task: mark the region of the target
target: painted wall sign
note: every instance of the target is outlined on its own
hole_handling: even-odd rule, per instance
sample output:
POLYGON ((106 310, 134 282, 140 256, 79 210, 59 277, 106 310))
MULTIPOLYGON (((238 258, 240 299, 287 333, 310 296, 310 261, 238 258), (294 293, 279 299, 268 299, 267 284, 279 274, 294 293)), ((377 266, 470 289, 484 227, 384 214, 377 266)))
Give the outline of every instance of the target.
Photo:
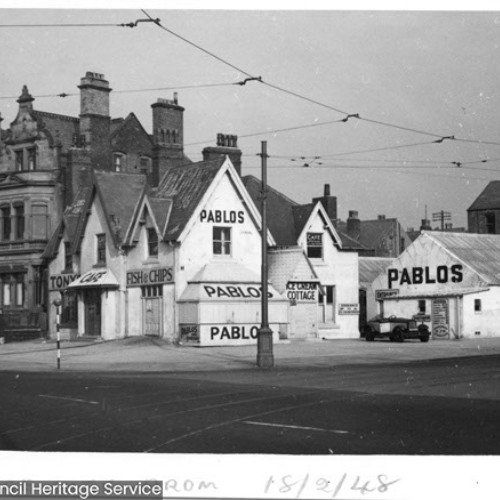
POLYGON ((210 340, 256 340, 260 326, 256 325, 241 324, 239 325, 232 324, 230 325, 209 325, 210 340))
POLYGON ((318 302, 317 286, 317 282, 288 282, 286 286, 286 296, 289 301, 294 305, 298 302, 318 302))
POLYGON ((63 290, 71 283, 80 277, 80 273, 76 273, 72 274, 65 274, 51 275, 49 278, 49 290, 52 291, 63 290))
POLYGON ((97 272, 91 271, 83 275, 80 279, 80 283, 84 284, 85 283, 90 284, 94 283, 98 283, 101 277, 105 275, 108 271, 101 271, 97 272))
POLYGON ((452 282, 459 283, 463 281, 463 266, 459 264, 450 266, 442 265, 434 268, 429 266, 424 267, 402 268, 404 269, 390 268, 387 270, 388 284, 388 288, 392 290, 393 282, 403 286, 405 284, 410 285, 444 283, 452 282))
POLYGON ((236 223, 240 224, 244 223, 245 219, 245 212, 241 210, 239 211, 229 210, 202 210, 200 213, 200 222, 215 223, 235 224, 236 223))
POLYGON ((359 303, 354 303, 352 304, 339 304, 339 314, 359 314, 360 310, 360 308, 359 303))
POLYGON ((184 324, 180 326, 180 336, 182 342, 199 342, 200 338, 198 325, 194 324, 184 324))
POLYGON ((307 233, 307 245, 311 247, 322 247, 322 239, 323 233, 307 233))
POLYGON ((437 298, 432 300, 432 330, 433 338, 437 338, 441 339, 448 338, 449 334, 448 300, 444 298, 437 298))
POLYGON ((418 322, 430 322, 431 320, 431 316, 427 314, 415 314, 414 316, 413 314, 413 319, 418 322))
POLYGON ((163 267, 159 268, 155 268, 140 270, 133 270, 127 271, 126 278, 126 283, 127 287, 142 286, 142 285, 161 284, 170 283, 174 281, 173 276, 173 269, 169 267, 163 267))
MULTIPOLYGON (((203 288, 208 298, 232 298, 255 299, 260 299, 262 295, 261 287, 250 285, 204 285, 203 288)), ((268 297, 272 298, 274 294, 268 291, 268 297)))
POLYGON ((393 289, 391 290, 376 290, 375 293, 375 299, 378 300, 382 300, 397 297, 399 296, 399 289, 393 289))

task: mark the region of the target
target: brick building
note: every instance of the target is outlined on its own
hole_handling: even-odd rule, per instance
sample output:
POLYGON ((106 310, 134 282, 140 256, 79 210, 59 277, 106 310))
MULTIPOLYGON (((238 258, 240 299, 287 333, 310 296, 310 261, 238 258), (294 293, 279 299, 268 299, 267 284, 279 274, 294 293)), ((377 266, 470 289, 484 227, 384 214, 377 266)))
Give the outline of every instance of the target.
POLYGON ((94 170, 144 174, 149 184, 156 185, 168 168, 191 162, 183 153, 183 108, 178 104, 177 95, 172 99, 159 99, 152 105, 153 133, 149 135, 132 112, 125 118, 110 118, 110 97, 112 90, 102 74, 87 72, 80 82, 80 112, 78 116, 69 116, 36 110, 34 100, 25 84, 18 100, 19 108, 17 116, 8 128, 0 128, 0 294, 1 328, 6 331, 14 330, 37 335, 44 327, 44 311, 47 307, 46 264, 42 256, 50 237, 60 224, 65 208, 71 205, 82 189, 91 185, 94 170))

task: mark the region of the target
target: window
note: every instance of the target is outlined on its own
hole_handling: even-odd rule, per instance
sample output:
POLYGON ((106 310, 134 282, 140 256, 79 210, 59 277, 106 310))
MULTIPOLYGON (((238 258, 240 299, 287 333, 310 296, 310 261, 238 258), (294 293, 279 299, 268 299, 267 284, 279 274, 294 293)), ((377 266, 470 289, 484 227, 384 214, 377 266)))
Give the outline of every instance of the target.
POLYGON ((97 237, 97 264, 106 264, 106 235, 104 234, 98 234, 97 237))
POLYGON ((307 233, 307 256, 310 258, 323 258, 322 243, 322 239, 323 233, 307 233))
POLYGON ((231 255, 231 228, 227 227, 213 227, 213 255, 231 255))
POLYGON ((39 239, 44 240, 48 238, 48 210, 47 205, 38 204, 32 205, 32 235, 33 239, 39 239))
POLYGON ((122 170, 123 164, 123 155, 121 154, 116 153, 113 156, 114 171, 119 172, 122 170))
POLYGON ((424 300, 418 300, 418 313, 421 314, 425 314, 426 310, 426 301, 424 300))
POLYGON ((140 160, 140 168, 141 172, 150 172, 151 170, 151 166, 150 168, 151 163, 149 158, 145 157, 142 157, 140 160))
POLYGON ((15 204, 14 207, 15 229, 15 240, 23 240, 24 238, 25 223, 24 204, 15 204))
POLYGON ((78 317, 77 294, 73 292, 66 292, 62 294, 61 320, 61 323, 67 326, 77 325, 78 317))
POLYGON ((24 273, 17 273, 15 274, 6 274, 1 276, 2 304, 3 307, 23 307, 24 303, 24 273))
POLYGON ((15 152, 15 167, 17 171, 22 171, 23 169, 23 150, 18 150, 16 151, 15 152))
POLYGON ((152 285, 148 286, 142 286, 141 289, 141 297, 143 298, 147 298, 162 297, 163 295, 163 286, 161 285, 152 285))
POLYGON ((148 248, 148 255, 154 257, 158 256, 158 235, 155 228, 147 228, 148 248))
POLYGON ((0 209, 1 217, 1 223, 2 227, 1 232, 2 240, 7 241, 11 240, 11 210, 10 206, 5 206, 0 209))
POLYGON ((481 299, 475 299, 474 302, 474 311, 477 312, 481 312, 482 308, 481 299))
POLYGON ((65 262, 64 269, 70 271, 72 270, 72 263, 73 263, 71 251, 71 246, 70 242, 64 242, 64 248, 65 262))
POLYGON ((36 150, 35 148, 31 148, 27 150, 28 156, 28 170, 35 170, 37 165, 36 158, 36 150))
POLYGON ((489 234, 495 234, 495 228, 496 224, 495 217, 495 213, 493 212, 489 212, 485 214, 486 224, 486 232, 489 234))

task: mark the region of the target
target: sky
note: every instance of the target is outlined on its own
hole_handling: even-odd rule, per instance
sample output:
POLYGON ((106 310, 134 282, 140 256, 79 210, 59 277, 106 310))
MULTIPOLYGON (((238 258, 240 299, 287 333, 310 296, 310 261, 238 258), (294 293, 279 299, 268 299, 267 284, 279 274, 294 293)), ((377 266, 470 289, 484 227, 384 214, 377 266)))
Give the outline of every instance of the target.
POLYGON ((5 129, 15 118, 22 86, 26 84, 35 98, 34 109, 75 116, 79 114, 78 84, 87 71, 103 73, 111 85, 111 117, 116 118, 135 113, 147 131, 151 133, 151 105, 158 97, 171 98, 176 90, 184 112, 185 153, 194 161, 201 160, 202 147, 214 145, 217 133, 239 135, 238 144, 243 153, 243 175, 260 176, 261 141, 267 141, 269 184, 298 202, 306 203, 323 194, 324 184, 329 184, 338 204, 338 217, 345 221, 350 210, 357 210, 361 219, 372 219, 381 214, 399 219, 404 227, 418 228, 422 218, 443 210, 451 213, 454 227, 466 226, 466 210, 490 180, 500 178, 500 12, 482 11, 304 10, 272 10, 256 8, 249 10, 163 10, 152 4, 145 9, 151 17, 160 19, 160 24, 141 22, 134 29, 114 25, 147 18, 140 8, 110 9, 0 8, 0 109, 5 129), (59 26, 11 27, 6 25, 109 24, 114 26, 59 26), (263 80, 237 85, 250 75, 263 80), (50 97, 64 92, 75 96, 50 97))

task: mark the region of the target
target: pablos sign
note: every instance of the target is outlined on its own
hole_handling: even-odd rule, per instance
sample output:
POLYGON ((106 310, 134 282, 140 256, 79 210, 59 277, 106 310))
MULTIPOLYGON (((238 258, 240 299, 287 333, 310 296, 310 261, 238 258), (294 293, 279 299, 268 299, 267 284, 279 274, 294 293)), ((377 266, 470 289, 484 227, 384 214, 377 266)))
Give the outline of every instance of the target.
POLYGON ((159 268, 154 268, 138 270, 131 270, 127 272, 127 287, 163 284, 173 282, 173 269, 169 267, 163 267, 159 268))
MULTIPOLYGON (((261 287, 250 285, 204 285, 203 288, 207 297, 213 299, 219 298, 228 299, 260 299, 262 295, 261 287)), ((268 291, 268 297, 272 298, 274 294, 268 291)))
POLYGON ((240 210, 241 211, 229 210, 202 210, 200 213, 200 222, 214 223, 235 224, 243 224, 245 220, 245 212, 240 210))
POLYGON ((394 284, 399 285, 411 285, 432 284, 461 283, 463 280, 463 266, 459 264, 449 266, 445 265, 435 266, 416 267, 399 269, 390 267, 387 271, 388 283, 388 288, 392 289, 394 284))
MULTIPOLYGON (((203 324, 199 325, 199 346, 217 346, 252 345, 257 344, 257 339, 259 334, 260 324, 240 323, 229 324, 203 324)), ((277 325, 269 325, 273 333, 273 340, 278 341, 278 329, 277 325)))

